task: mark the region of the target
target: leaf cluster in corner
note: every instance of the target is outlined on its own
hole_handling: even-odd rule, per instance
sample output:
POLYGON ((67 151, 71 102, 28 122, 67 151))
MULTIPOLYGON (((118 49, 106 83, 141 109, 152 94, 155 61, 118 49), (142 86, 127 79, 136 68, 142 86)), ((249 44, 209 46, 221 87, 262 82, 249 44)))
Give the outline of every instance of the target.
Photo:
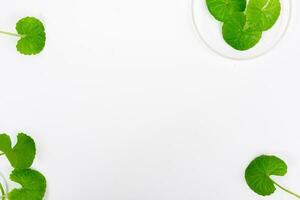
POLYGON ((44 176, 39 172, 35 170, 30 168, 32 166, 36 153, 36 148, 34 140, 29 136, 23 133, 18 133, 16 145, 12 146, 12 142, 10 137, 6 134, 0 134, 0 148, 1 154, 6 156, 11 165, 14 169, 10 175, 10 179, 15 182, 20 184, 22 187, 18 189, 14 189, 6 194, 2 191, 2 197, 6 196, 5 197, 9 200, 43 200, 46 190, 46 180, 44 176))

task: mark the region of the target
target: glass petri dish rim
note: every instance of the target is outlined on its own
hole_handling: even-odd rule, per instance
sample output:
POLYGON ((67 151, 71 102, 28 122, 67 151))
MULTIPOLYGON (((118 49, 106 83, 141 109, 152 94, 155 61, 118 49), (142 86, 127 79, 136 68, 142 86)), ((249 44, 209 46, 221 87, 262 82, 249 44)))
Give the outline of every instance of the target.
POLYGON ((195 9, 194 10, 195 2, 197 0, 191 0, 192 18, 193 25, 196 31, 198 36, 202 41, 208 49, 218 55, 227 59, 236 60, 248 60, 257 58, 267 54, 268 53, 276 47, 285 36, 287 32, 291 22, 292 14, 293 10, 292 5, 292 0, 286 0, 290 5, 290 11, 288 14, 288 21, 286 25, 285 29, 278 40, 266 50, 259 54, 242 58, 239 58, 231 56, 226 55, 217 50, 206 41, 202 35, 196 22, 195 9))

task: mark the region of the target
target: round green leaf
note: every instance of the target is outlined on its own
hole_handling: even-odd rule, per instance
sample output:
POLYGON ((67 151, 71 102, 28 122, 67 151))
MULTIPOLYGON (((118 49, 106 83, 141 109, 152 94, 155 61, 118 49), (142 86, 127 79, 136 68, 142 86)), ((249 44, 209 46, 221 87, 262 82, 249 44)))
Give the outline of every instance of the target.
POLYGON ((265 31, 269 29, 275 24, 279 17, 281 12, 281 7, 280 0, 250 0, 246 10, 247 22, 249 26, 256 30, 265 31))
POLYGON ((207 5, 208 9, 213 16, 218 20, 224 22, 232 13, 237 12, 243 12, 246 8, 246 0, 206 0, 207 5))
POLYGON ((21 54, 28 55, 34 55, 39 53, 44 49, 46 38, 45 29, 43 23, 39 20, 33 17, 25 17, 17 22, 16 27, 16 29, 19 35, 21 35, 21 39, 18 41, 17 45, 17 49, 21 54))
POLYGON ((36 152, 36 149, 34 140, 29 136, 23 133, 19 133, 17 137, 17 142, 16 144, 12 149, 11 144, 11 140, 9 136, 5 134, 1 134, 0 137, 0 151, 2 151, 8 159, 12 166, 17 169, 24 169, 29 168, 32 164, 34 160, 36 152))
POLYGON ((21 170, 15 170, 11 173, 10 178, 13 181, 20 184, 23 187, 19 189, 14 189, 10 192, 8 194, 8 199, 11 200, 43 200, 46 190, 46 180, 44 176, 39 172, 35 170, 29 169, 25 169, 21 170))
POLYGON ((236 13, 235 13, 224 23, 222 32, 224 40, 232 47, 237 50, 244 51, 242 50, 247 50, 253 47, 258 43, 261 38, 262 34, 262 32, 251 29, 246 26, 246 17, 244 13, 240 12, 236 13))
POLYGON ((260 195, 264 196, 271 195, 276 189, 273 180, 269 177, 272 175, 280 176, 284 176, 287 172, 287 166, 284 161, 277 157, 273 156, 262 155, 253 160, 246 169, 245 174, 245 178, 248 185, 254 192, 260 195))

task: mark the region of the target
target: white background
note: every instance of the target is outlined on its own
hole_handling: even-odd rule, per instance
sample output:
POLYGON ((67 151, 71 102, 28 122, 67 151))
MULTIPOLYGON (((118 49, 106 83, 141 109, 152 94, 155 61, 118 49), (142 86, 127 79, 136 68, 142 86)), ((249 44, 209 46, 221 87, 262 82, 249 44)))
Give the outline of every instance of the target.
MULTIPOLYGON (((262 199, 249 190, 243 179, 244 170, 250 160, 261 153, 276 154, 289 164, 289 174, 277 181, 299 192, 300 170, 299 136, 300 132, 300 67, 299 54, 300 34, 299 13, 295 10, 300 7, 300 2, 294 1, 294 10, 292 23, 284 40, 269 54, 258 59, 238 62, 219 57, 208 50, 199 40, 192 24, 190 0, 47 0, 29 0, 23 1, 12 0, 3 2, 0 11, 0 28, 14 31, 15 22, 20 18, 28 15, 35 16, 44 21, 48 35, 46 48, 40 56, 26 57, 18 54, 15 49, 16 39, 5 36, 0 38, 1 65, 0 70, 0 131, 9 133, 13 137, 19 132, 25 132, 33 136, 37 142, 38 152, 34 167, 44 173, 48 180, 47 200, 79 200, 83 199, 102 200, 222 200, 241 199, 245 200, 262 199)), ((294 199, 280 191, 269 199, 294 199)), ((5 160, 1 160, 2 171, 8 176, 9 168, 5 160)))

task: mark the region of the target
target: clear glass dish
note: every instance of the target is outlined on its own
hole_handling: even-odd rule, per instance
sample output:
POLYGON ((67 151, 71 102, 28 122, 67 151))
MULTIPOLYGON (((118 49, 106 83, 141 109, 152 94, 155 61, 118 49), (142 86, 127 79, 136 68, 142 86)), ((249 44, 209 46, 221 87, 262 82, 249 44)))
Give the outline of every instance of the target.
POLYGON ((246 51, 240 51, 236 50, 231 47, 223 40, 222 31, 222 23, 214 19, 212 15, 209 12, 206 5, 206 0, 192 0, 192 12, 193 22, 195 26, 197 32, 201 39, 205 44, 208 48, 219 55, 229 59, 240 60, 250 59, 262 56, 270 51, 279 43, 286 33, 291 19, 292 8, 292 4, 291 0, 281 0, 281 4, 282 8, 280 17, 274 26, 269 30, 263 33, 262 39, 260 41, 255 47, 246 51))

